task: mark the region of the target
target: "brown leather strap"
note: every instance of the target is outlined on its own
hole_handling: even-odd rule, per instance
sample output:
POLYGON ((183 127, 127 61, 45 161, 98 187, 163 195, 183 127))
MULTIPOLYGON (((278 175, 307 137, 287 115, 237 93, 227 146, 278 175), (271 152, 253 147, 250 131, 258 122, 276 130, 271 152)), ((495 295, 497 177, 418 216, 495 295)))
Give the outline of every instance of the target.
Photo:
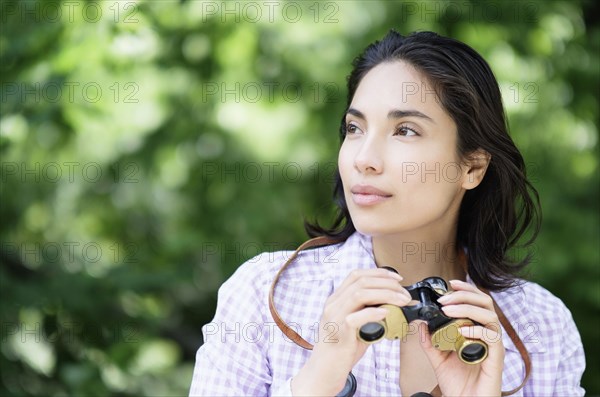
MULTIPOLYGON (((309 240, 300 245, 276 274, 270 288, 269 297, 269 309, 274 320, 281 331, 291 340, 298 345, 305 349, 312 350, 314 346, 304 339, 295 331, 287 325, 285 321, 281 318, 274 304, 274 293, 276 285, 282 273, 295 259, 302 250, 315 247, 339 243, 344 240, 340 240, 325 236, 321 236, 309 240)), ((524 387, 531 373, 531 363, 529 354, 521 339, 491 295, 487 290, 480 289, 492 298, 495 310, 503 327, 519 352, 524 362, 525 368, 525 376, 521 384, 517 387, 508 391, 502 391, 502 396, 508 396, 515 393, 524 387)), ((430 393, 433 397, 441 397, 442 395, 439 385, 437 385, 430 393)))
POLYGON ((341 242, 341 240, 337 240, 326 236, 320 236, 309 240, 300 245, 281 268, 276 275, 271 285, 269 295, 269 309, 274 320, 277 325, 283 333, 286 336, 295 343, 305 349, 311 350, 313 349, 313 345, 304 339, 298 333, 288 326, 284 320, 282 320, 274 304, 274 293, 276 284, 283 271, 292 263, 301 250, 321 246, 333 244, 341 242))
MULTIPOLYGON (((483 292, 487 294, 492 300, 494 308, 502 326, 519 352, 524 363, 525 373, 523 380, 519 386, 509 391, 502 391, 501 396, 508 396, 514 394, 523 388, 530 377, 531 371, 531 362, 529 354, 524 344, 497 303, 496 301, 488 290, 483 288, 478 288, 483 292)), ((459 250, 458 259, 462 266, 466 274, 468 274, 468 261, 467 256, 464 250, 459 250)), ((439 389, 438 385, 434 390, 439 389)))
POLYGON ((524 387, 530 376, 531 372, 531 362, 529 354, 524 344, 492 296, 494 308, 504 329, 505 330, 519 352, 524 363, 525 369, 525 375, 523 380, 519 386, 511 390, 502 392, 502 396, 508 396, 514 394, 524 387))

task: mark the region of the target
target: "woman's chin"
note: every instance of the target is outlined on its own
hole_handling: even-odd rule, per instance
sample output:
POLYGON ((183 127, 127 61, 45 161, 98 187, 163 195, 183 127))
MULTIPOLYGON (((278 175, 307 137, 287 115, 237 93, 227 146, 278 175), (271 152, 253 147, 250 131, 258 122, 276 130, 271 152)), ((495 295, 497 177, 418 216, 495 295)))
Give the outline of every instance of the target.
POLYGON ((365 222, 360 222, 358 223, 354 223, 355 229, 360 233, 367 236, 373 237, 382 235, 393 234, 394 230, 387 228, 381 226, 381 223, 365 222))

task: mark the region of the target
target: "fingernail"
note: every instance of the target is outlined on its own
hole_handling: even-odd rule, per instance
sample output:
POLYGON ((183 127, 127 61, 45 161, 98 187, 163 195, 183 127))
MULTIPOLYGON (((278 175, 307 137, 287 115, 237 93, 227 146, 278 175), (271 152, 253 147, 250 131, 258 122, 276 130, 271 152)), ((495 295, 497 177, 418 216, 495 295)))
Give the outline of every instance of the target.
POLYGON ((450 301, 451 297, 449 295, 445 295, 441 297, 438 300, 438 302, 443 303, 448 303, 450 301))

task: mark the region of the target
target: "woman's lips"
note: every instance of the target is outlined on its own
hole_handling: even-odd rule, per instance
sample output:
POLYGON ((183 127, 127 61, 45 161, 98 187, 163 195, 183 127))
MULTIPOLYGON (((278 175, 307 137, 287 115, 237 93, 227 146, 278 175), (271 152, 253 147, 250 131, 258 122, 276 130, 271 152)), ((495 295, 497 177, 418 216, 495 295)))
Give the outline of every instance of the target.
POLYGON ((354 203, 358 205, 365 206, 374 205, 380 203, 388 199, 393 196, 386 192, 369 185, 356 185, 351 188, 352 198, 354 203))

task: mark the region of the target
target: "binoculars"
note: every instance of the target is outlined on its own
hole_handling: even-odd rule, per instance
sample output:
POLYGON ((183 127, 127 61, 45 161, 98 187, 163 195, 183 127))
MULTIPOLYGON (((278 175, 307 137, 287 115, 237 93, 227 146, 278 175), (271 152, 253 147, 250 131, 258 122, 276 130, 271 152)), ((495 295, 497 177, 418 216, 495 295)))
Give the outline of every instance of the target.
MULTIPOLYGON (((374 343, 384 338, 391 339, 403 338, 408 332, 408 324, 415 320, 423 320, 427 322, 433 346, 442 351, 456 351, 461 361, 467 364, 476 364, 482 362, 488 356, 488 348, 486 343, 480 340, 465 338, 459 331, 460 327, 476 325, 476 323, 468 319, 458 319, 447 317, 441 310, 442 305, 437 302, 440 297, 448 293, 447 283, 441 278, 437 277, 430 277, 405 288, 417 304, 410 306, 400 307, 388 304, 380 306, 389 310, 389 314, 382 321, 366 323, 358 331, 358 338, 367 343, 374 343)), ((391 267, 386 269, 396 272, 391 267)))

